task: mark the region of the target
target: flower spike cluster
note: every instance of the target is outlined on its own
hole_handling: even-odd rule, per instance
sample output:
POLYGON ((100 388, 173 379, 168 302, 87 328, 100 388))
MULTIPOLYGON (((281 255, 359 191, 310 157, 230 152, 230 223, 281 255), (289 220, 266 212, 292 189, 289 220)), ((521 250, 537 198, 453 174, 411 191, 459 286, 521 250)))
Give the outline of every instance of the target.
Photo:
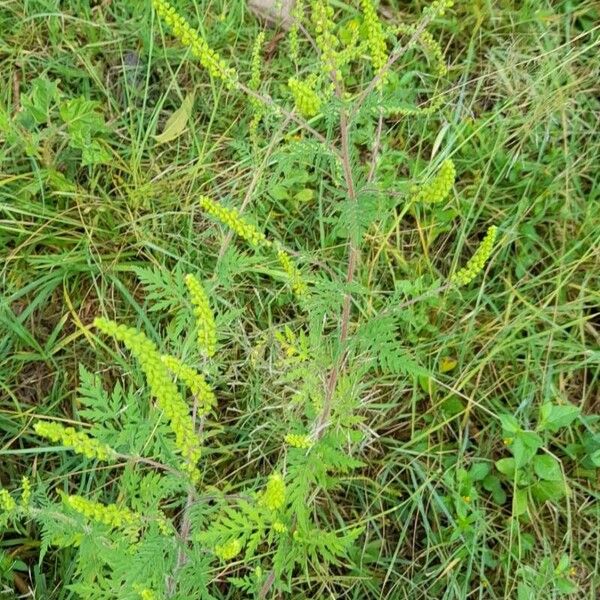
MULTIPOLYGON (((262 58, 261 53, 265 38, 265 34, 262 30, 256 37, 253 47, 251 62, 251 78, 247 86, 252 90, 258 91, 261 83, 261 66, 262 58)), ((264 114, 264 105, 262 101, 253 96, 249 96, 248 100, 253 109, 254 114, 249 126, 250 133, 253 138, 256 138, 258 126, 264 114)))
POLYGON ((193 56, 197 58, 210 75, 216 78, 223 80, 228 87, 233 87, 237 81, 237 75, 235 70, 228 66, 226 62, 221 58, 217 52, 210 48, 207 43, 174 8, 171 4, 165 0, 151 0, 157 14, 167 25, 171 30, 173 34, 184 46, 189 47, 193 56))
POLYGON ((189 274, 185 278, 185 282, 189 292, 197 327, 198 344, 201 350, 207 357, 211 357, 215 354, 217 337, 214 316, 210 306, 208 296, 199 281, 193 275, 189 274))
POLYGON ((291 77, 288 81, 288 86, 294 99, 295 106, 301 115, 307 118, 313 117, 319 112, 322 103, 321 99, 314 89, 315 81, 315 77, 310 77, 304 81, 291 77))
POLYGON ((172 373, 184 382, 198 402, 198 414, 207 414, 216 403, 215 395, 203 376, 194 369, 185 364, 175 357, 164 354, 161 358, 163 362, 172 373))
MULTIPOLYGON (((388 59, 388 55, 384 30, 381 22, 378 16, 372 0, 359 0, 364 14, 364 22, 366 30, 368 47, 373 68, 376 74, 384 67, 388 59)), ((383 77, 379 85, 381 86, 385 77, 383 77)))
POLYGON ((433 18, 440 16, 444 16, 446 10, 454 5, 454 0, 434 0, 429 6, 424 8, 423 11, 424 14, 433 18))
POLYGON ((18 507, 14 499, 6 489, 0 489, 0 509, 4 512, 9 513, 13 511, 18 507))
POLYGON ((221 560, 226 561, 230 560, 234 558, 239 554, 242 549, 242 542, 238 539, 233 539, 226 543, 215 547, 215 553, 221 560))
POLYGON ((301 298, 305 296, 307 292, 307 286, 300 271, 294 264, 288 253, 280 247, 277 252, 277 256, 280 264, 288 277, 291 286, 293 291, 298 298, 301 298))
POLYGON ((142 521, 141 515, 132 511, 125 507, 114 504, 104 504, 92 501, 78 495, 72 495, 63 497, 68 506, 88 519, 99 522, 112 528, 137 528, 141 527, 142 521))
POLYGON ((133 328, 117 324, 109 319, 97 318, 94 322, 95 328, 123 343, 138 361, 146 377, 151 393, 156 399, 158 407, 162 410, 169 422, 171 428, 175 435, 175 444, 184 459, 183 469, 190 477, 194 484, 199 480, 200 474, 196 466, 201 454, 200 445, 188 407, 170 376, 167 367, 163 362, 155 345, 142 333, 133 328))
POLYGON ((269 476, 266 487, 260 499, 261 504, 270 510, 278 510, 283 506, 285 502, 286 488, 284 480, 281 474, 277 473, 274 473, 269 476))
POLYGON ((228 227, 240 237, 246 240, 252 247, 270 247, 271 243, 266 239, 265 235, 261 232, 253 225, 247 222, 242 218, 237 210, 225 207, 210 198, 205 196, 201 196, 198 201, 201 208, 215 219, 228 227))
POLYGON ((315 40, 317 46, 321 54, 322 71, 327 75, 335 74, 340 79, 341 75, 338 71, 338 60, 337 49, 339 45, 339 41, 334 33, 335 25, 333 21, 334 9, 329 5, 328 0, 311 0, 311 19, 316 33, 315 40))
POLYGON ((497 234, 497 226, 489 227, 485 236, 474 254, 464 267, 454 274, 451 279, 452 283, 459 285, 467 285, 481 272, 492 254, 497 234))
MULTIPOLYGON (((401 24, 394 28, 393 32, 397 35, 404 35, 415 41, 419 42, 425 55, 431 63, 433 69, 436 76, 441 78, 447 74, 448 70, 441 47, 435 38, 426 30, 422 30, 418 35, 418 39, 414 40, 413 36, 417 33, 417 26, 401 24)), ((396 117, 413 115, 420 116, 425 116, 433 114, 439 110, 444 104, 445 96, 443 92, 437 91, 428 102, 418 106, 409 107, 405 106, 394 106, 386 105, 384 108, 384 113, 389 116, 396 116, 396 117)))
MULTIPOLYGON (((253 46, 251 64, 251 78, 248 85, 251 89, 256 90, 259 88, 261 80, 261 63, 262 61, 261 52, 265 39, 265 31, 260 31, 256 38, 253 46)), ((256 99, 249 100, 253 103, 257 101, 256 99)))
POLYGON ((413 190, 413 202, 424 202, 433 204, 437 204, 445 200, 451 190, 455 180, 456 172, 454 164, 451 159, 447 159, 442 164, 439 170, 431 181, 413 190))
POLYGON ((306 435, 298 434, 294 434, 290 433, 285 436, 284 440, 289 446, 300 449, 307 449, 312 448, 313 442, 310 436, 306 435))
MULTIPOLYGON (((444 58, 443 52, 440 45, 430 32, 424 30, 419 33, 418 39, 423 49, 424 54, 427 56, 434 66, 436 74, 440 77, 446 76, 448 70, 444 58)), ((396 34, 409 36, 413 36, 418 29, 413 25, 400 24, 395 29, 396 34)))
POLYGON ((304 0, 296 0, 291 14, 292 18, 292 23, 288 35, 290 50, 290 57, 294 62, 298 62, 299 56, 299 41, 298 36, 299 28, 305 12, 304 0))
POLYGON ((115 453, 109 446, 89 436, 85 433, 76 430, 72 427, 65 427, 58 423, 39 421, 33 427, 36 433, 40 436, 46 438, 55 443, 59 443, 70 448, 75 452, 83 455, 89 459, 109 460, 113 458, 115 453))
POLYGON ((22 489, 20 501, 21 506, 26 507, 29 505, 31 498, 32 493, 31 486, 31 482, 29 478, 23 475, 22 480, 22 489))
POLYGON ((135 584, 133 589, 139 594, 140 600, 158 600, 158 597, 154 591, 139 584, 135 584))

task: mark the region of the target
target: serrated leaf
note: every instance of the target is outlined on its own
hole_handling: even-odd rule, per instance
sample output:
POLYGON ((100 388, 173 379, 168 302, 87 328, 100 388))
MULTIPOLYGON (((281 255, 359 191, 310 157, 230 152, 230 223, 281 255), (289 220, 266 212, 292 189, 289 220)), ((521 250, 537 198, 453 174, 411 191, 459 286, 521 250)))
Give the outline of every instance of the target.
POLYGON ((103 133, 106 129, 103 115, 99 111, 99 102, 88 100, 83 97, 73 98, 62 103, 59 110, 60 116, 65 123, 70 137, 70 145, 75 148, 82 149, 99 133, 103 133))
POLYGON ((534 471, 539 478, 548 481, 562 481, 562 474, 559 462, 556 459, 549 455, 536 455, 533 460, 534 471))
POLYGON ((533 432, 525 431, 520 431, 515 437, 510 447, 510 449, 513 454, 517 468, 521 468, 530 462, 537 451, 543 444, 543 442, 539 436, 533 432))
POLYGON ((569 426, 580 414, 580 409, 572 405, 554 405, 550 403, 546 403, 541 407, 538 428, 544 430, 555 433, 561 428, 569 426))
POLYGON ((82 165, 86 166, 96 164, 105 164, 111 161, 112 156, 108 150, 100 143, 96 140, 92 140, 90 143, 85 145, 82 149, 82 165))
POLYGON ((50 108, 59 96, 58 87, 56 83, 49 80, 45 77, 39 77, 32 81, 30 90, 28 94, 22 96, 21 103, 24 110, 39 124, 46 123, 49 117, 50 108))
POLYGON ((503 415, 500 415, 499 418, 501 422, 503 430, 507 433, 512 434, 517 433, 520 429, 520 424, 514 416, 507 414, 503 415))
POLYGON ((469 479, 472 481, 479 481, 484 479, 489 473, 491 468, 489 464, 482 462, 473 464, 469 471, 469 479))
POLYGON ((420 365, 414 360, 408 356, 406 352, 399 349, 395 351, 387 353, 381 353, 379 357, 381 367, 384 373, 409 375, 414 377, 431 379, 429 371, 420 365))
POLYGON ((549 501, 549 500, 554 501, 558 500, 568 493, 568 489, 565 485, 564 481, 560 480, 561 481, 539 481, 531 487, 532 493, 535 499, 542 502, 549 501))
POLYGON ((177 138, 186 130, 188 122, 192 113, 192 109, 194 101, 194 93, 188 93, 181 105, 168 119, 163 129, 162 133, 154 136, 157 144, 161 144, 169 142, 177 138))
POLYGON ((380 200, 377 194, 369 192, 361 192, 355 200, 345 200, 339 204, 340 213, 338 217, 334 222, 334 235, 343 238, 353 239, 359 241, 362 237, 370 225, 380 216, 382 208, 380 200))

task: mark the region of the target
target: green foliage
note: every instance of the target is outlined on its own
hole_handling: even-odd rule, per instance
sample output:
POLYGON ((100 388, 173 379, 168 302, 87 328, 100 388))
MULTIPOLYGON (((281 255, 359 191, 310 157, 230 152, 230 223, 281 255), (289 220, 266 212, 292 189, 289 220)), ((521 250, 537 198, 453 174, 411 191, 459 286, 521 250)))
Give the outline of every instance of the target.
POLYGON ((520 425, 517 419, 510 415, 501 415, 501 420, 505 444, 513 456, 496 461, 496 468, 513 490, 513 515, 518 516, 525 514, 536 502, 557 501, 570 492, 561 462, 556 456, 548 451, 540 452, 551 441, 551 435, 570 425, 580 414, 578 407, 557 405, 547 402, 540 409, 536 431, 525 430, 520 425))
POLYGON ((22 109, 17 118, 11 123, 5 123, 3 132, 7 139, 23 150, 27 156, 40 158, 43 162, 56 153, 64 153, 60 146, 61 138, 66 135, 69 147, 79 152, 82 166, 106 163, 111 160, 112 155, 108 147, 105 137, 108 130, 98 102, 85 99, 84 97, 66 98, 59 88, 58 82, 40 76, 32 82, 30 92, 21 99, 22 109))
POLYGON ((51 599, 259 598, 517 598, 596 597, 598 565, 598 475, 600 448, 595 398, 599 377, 594 307, 598 304, 597 139, 594 135, 597 9, 590 3, 458 3, 296 2, 290 32, 262 29, 241 2, 104 2, 37 0, 1 8, 0 141, 0 263, 0 479, 0 580, 19 594, 51 599))

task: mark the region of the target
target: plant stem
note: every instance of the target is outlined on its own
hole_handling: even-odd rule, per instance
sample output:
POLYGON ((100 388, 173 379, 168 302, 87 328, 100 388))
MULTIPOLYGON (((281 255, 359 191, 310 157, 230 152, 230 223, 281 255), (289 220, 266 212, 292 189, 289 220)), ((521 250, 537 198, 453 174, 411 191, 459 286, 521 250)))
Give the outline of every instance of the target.
MULTIPOLYGON (((315 433, 317 439, 321 438, 326 429, 331 413, 333 398, 339 376, 343 370, 346 357, 345 343, 347 342, 352 296, 347 290, 343 300, 339 341, 340 346, 338 356, 328 375, 323 408, 316 424, 315 433)), ((346 109, 342 109, 340 116, 340 139, 342 168, 346 185, 348 198, 351 203, 356 204, 357 200, 351 165, 351 154, 349 130, 350 124, 346 109)), ((353 282, 360 253, 357 240, 352 235, 350 239, 345 281, 348 286, 353 282)), ((338 96, 342 95, 338 89, 338 96)))
MULTIPOLYGON (((187 497, 180 526, 179 535, 182 546, 178 552, 177 561, 172 575, 167 583, 168 597, 175 595, 175 578, 178 571, 186 564, 187 560, 185 549, 185 545, 187 545, 191 527, 190 510, 194 503, 196 495, 194 488, 190 486, 187 497)), ((198 408, 198 398, 194 395, 192 414, 192 420, 195 426, 198 408)), ((199 435, 203 427, 203 420, 201 419, 198 431, 199 435)))

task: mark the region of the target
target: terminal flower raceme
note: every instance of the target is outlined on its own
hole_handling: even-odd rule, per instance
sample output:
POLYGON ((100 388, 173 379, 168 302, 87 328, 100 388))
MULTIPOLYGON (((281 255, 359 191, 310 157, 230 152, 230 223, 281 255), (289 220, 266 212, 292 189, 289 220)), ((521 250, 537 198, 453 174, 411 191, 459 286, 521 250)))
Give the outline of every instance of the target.
POLYGON ((309 435, 293 434, 290 433, 286 435, 284 439, 287 444, 293 447, 301 449, 308 449, 312 447, 313 443, 309 435))
POLYGON ((274 473, 269 476, 266 487, 261 497, 260 501, 264 506, 270 510, 278 510, 283 506, 285 502, 286 488, 284 480, 281 474, 277 473, 274 473))
POLYGON ((171 30, 173 34, 182 44, 190 49, 192 54, 213 77, 223 80, 229 87, 233 87, 237 80, 237 75, 234 69, 228 66, 218 53, 209 47, 208 43, 190 25, 175 9, 170 3, 165 0, 152 0, 152 2, 157 14, 171 30))
POLYGON ((175 357, 164 355, 161 358, 163 362, 172 373, 183 381, 195 398, 198 404, 198 410, 199 414, 207 414, 216 402, 215 395, 203 376, 194 369, 185 364, 175 357))
POLYGON ((413 200, 416 202, 422 202, 434 204, 441 203, 447 197, 451 190, 455 180, 456 172, 454 164, 451 159, 447 159, 441 165, 439 170, 431 181, 414 190, 413 200))
POLYGON ((58 423, 39 421, 34 426, 35 432, 42 437, 46 438, 55 443, 59 443, 70 448, 75 452, 81 454, 90 459, 108 460, 114 457, 114 452, 109 446, 70 426, 66 427, 58 423))
POLYGON ((93 323, 99 330, 123 343, 138 361, 145 375, 150 390, 156 401, 158 406, 164 413, 175 436, 175 445, 183 457, 184 461, 182 468, 190 477, 193 482, 198 482, 200 474, 196 466, 201 454, 200 444, 188 406, 178 390, 173 380, 155 345, 142 333, 133 328, 118 324, 107 319, 97 318, 93 323))
POLYGON ((270 247, 272 242, 267 241, 263 233, 258 230, 255 226, 247 222, 242 218, 237 210, 223 206, 210 198, 205 196, 201 196, 198 201, 201 208, 215 219, 228 227, 240 237, 244 239, 251 245, 255 247, 263 246, 270 247))
POLYGON ((464 267, 454 274, 450 280, 457 285, 466 285, 472 281, 484 268, 491 255, 492 255, 497 234, 497 226, 491 226, 488 230, 484 238, 474 254, 464 267))
POLYGON ((188 274, 185 279, 192 304, 197 326, 198 343, 201 350, 206 356, 211 357, 215 354, 217 338, 215 321, 213 313, 211 309, 208 297, 204 289, 198 280, 193 275, 188 274))

